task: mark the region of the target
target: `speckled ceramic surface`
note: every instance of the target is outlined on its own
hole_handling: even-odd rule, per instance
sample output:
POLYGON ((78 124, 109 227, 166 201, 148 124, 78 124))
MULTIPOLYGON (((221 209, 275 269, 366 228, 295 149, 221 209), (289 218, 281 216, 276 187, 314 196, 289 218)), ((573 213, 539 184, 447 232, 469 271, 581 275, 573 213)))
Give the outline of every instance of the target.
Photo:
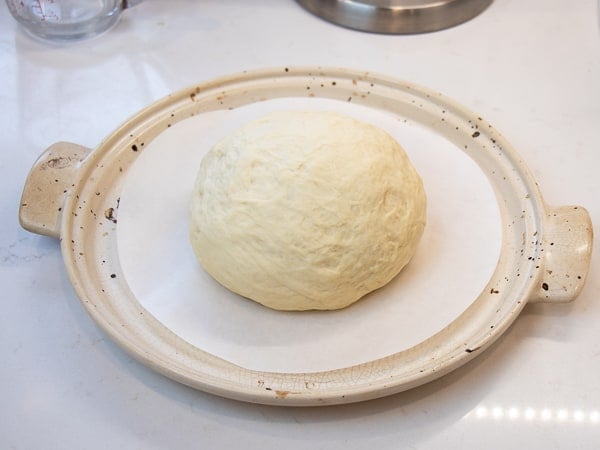
POLYGON ((301 406, 346 403, 384 396, 420 385, 443 375, 472 359, 498 338, 516 318, 527 302, 563 302, 575 299, 585 282, 592 245, 591 224, 586 210, 576 206, 551 207, 545 204, 528 169, 507 141, 486 121, 440 94, 418 86, 375 74, 341 69, 284 67, 240 74, 207 82, 172 95, 148 107, 118 129, 92 152, 72 144, 60 143, 50 148, 35 165, 27 181, 21 204, 20 219, 23 226, 34 232, 60 237, 64 260, 70 279, 87 311, 109 336, 135 357, 161 373, 190 386, 227 397, 259 403, 301 406), (116 238, 120 196, 128 170, 152 140, 163 131, 179 121, 208 111, 225 110, 264 100, 285 97, 315 97, 355 103, 408 118, 447 138, 476 162, 486 175, 496 194, 502 219, 502 242, 500 256, 494 273, 481 293, 459 317, 441 331, 409 349, 358 365, 320 372, 286 373, 251 370, 224 360, 186 342, 153 317, 133 295, 122 272, 116 238))

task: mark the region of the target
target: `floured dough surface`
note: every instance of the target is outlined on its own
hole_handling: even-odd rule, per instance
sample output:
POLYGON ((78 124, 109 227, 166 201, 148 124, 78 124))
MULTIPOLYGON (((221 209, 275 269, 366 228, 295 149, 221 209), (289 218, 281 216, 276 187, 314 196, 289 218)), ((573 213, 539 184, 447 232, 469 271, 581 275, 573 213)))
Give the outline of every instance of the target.
POLYGON ((204 269, 220 283, 234 292, 272 308, 283 310, 340 309, 389 282, 408 262, 414 253, 425 226, 426 200, 421 179, 396 140, 379 128, 333 112, 286 111, 274 113, 249 123, 214 146, 202 160, 190 203, 190 239, 196 255, 204 269))

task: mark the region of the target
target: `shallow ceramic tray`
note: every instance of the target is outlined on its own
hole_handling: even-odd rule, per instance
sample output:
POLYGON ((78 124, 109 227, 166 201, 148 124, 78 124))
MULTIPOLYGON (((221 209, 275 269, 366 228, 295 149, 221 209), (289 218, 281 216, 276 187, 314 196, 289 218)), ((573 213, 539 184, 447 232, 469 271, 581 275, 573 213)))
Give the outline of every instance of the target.
POLYGON ((431 381, 466 363, 487 348, 508 328, 528 302, 567 302, 577 297, 585 281, 591 253, 592 229, 588 213, 578 206, 548 207, 529 171, 513 148, 489 123, 435 91, 384 76, 344 69, 292 67, 248 72, 207 82, 171 95, 145 109, 121 126, 93 151, 71 143, 57 143, 44 152, 31 171, 24 188, 19 215, 22 226, 33 232, 60 238, 66 270, 81 302, 100 327, 125 350, 153 369, 186 385, 222 396, 256 403, 301 406, 347 403, 393 394, 431 381), (486 176, 496 196, 501 219, 502 240, 496 268, 480 293, 455 320, 418 344, 378 359, 331 370, 294 372, 249 369, 209 353, 180 337, 150 313, 133 293, 123 270, 117 236, 119 205, 125 181, 137 159, 157 136, 181 121, 214 111, 230 110, 270 99, 315 98, 356 104, 412 120, 444 138, 475 161, 486 176))

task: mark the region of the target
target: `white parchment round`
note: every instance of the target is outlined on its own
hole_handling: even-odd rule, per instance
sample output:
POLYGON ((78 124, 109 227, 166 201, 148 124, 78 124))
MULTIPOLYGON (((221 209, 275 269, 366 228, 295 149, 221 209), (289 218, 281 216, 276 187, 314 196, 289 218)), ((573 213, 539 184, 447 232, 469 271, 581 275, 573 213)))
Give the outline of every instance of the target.
POLYGON ((409 120, 355 105, 323 99, 276 99, 228 111, 205 113, 175 124, 148 144, 129 172, 120 199, 117 236, 120 260, 127 282, 139 302, 168 328, 193 345, 246 368, 282 372, 305 372, 334 369, 372 360, 409 348, 441 330, 467 308, 482 290, 492 274, 499 255, 501 240, 500 214, 492 188, 475 162, 444 138, 409 120), (274 110, 309 109, 337 111, 384 128, 399 141, 423 179, 428 205, 427 225, 417 252, 407 267, 385 287, 343 310, 322 312, 285 312, 272 310, 230 292, 211 278, 197 262, 188 239, 188 207, 191 192, 202 156, 221 138, 248 121, 274 110))

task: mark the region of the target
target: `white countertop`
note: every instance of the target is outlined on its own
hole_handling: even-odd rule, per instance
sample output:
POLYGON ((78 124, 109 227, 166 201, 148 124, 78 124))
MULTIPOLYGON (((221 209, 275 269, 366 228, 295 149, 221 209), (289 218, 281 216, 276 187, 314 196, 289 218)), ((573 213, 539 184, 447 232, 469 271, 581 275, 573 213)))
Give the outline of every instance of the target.
POLYGON ((0 156, 1 215, 0 274, 2 285, 0 324, 0 397, 0 448, 15 449, 292 448, 331 449, 376 448, 458 449, 469 448, 596 449, 600 443, 600 308, 599 245, 593 250, 591 272, 583 292, 574 303, 566 305, 529 305, 506 334, 491 348, 465 366, 432 383, 392 397, 352 405, 299 409, 246 404, 197 392, 155 373, 131 358, 101 332, 83 310, 65 274, 58 241, 21 230, 17 220, 19 200, 27 173, 40 152, 56 141, 70 141, 93 148, 109 133, 140 109, 171 92, 211 78, 250 69, 290 65, 344 66, 386 74, 437 89, 478 113, 501 130, 528 163, 550 205, 577 204, 587 207, 597 236, 600 224, 598 126, 600 119, 600 35, 596 1, 565 2, 560 0, 496 1, 485 12, 470 22, 442 32, 410 36, 371 35, 339 28, 310 15, 291 0, 206 2, 147 0, 125 12, 117 26, 101 37, 69 46, 50 45, 30 39, 14 22, 3 2, 0 6, 0 123, 4 123, 0 156))

